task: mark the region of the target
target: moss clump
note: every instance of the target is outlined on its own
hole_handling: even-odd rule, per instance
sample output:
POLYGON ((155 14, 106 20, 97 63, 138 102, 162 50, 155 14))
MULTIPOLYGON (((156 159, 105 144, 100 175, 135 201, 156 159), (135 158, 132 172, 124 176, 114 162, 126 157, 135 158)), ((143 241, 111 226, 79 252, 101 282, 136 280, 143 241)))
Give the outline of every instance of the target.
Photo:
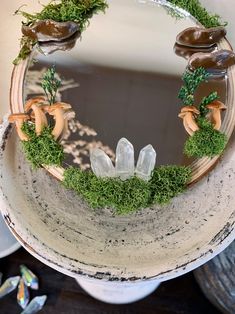
POLYGON ((85 199, 91 208, 103 208, 107 207, 114 208, 117 214, 125 214, 156 204, 166 204, 175 196, 182 192, 185 188, 190 176, 191 171, 188 167, 170 166, 163 166, 154 170, 152 178, 148 183, 136 177, 130 178, 129 180, 123 181, 117 178, 98 178, 90 171, 82 171, 77 168, 71 167, 65 170, 63 183, 66 188, 72 189, 85 199))
POLYGON ((187 11, 193 16, 203 25, 208 28, 212 27, 221 26, 221 25, 225 26, 226 24, 227 23, 222 23, 221 20, 220 16, 216 14, 212 15, 208 13, 208 12, 201 4, 199 0, 168 0, 168 2, 172 3, 172 4, 181 8, 187 11))
POLYGON ((199 118, 197 122, 198 122, 200 129, 197 131, 190 137, 187 140, 184 147, 184 153, 189 157, 196 157, 200 158, 205 156, 209 157, 213 157, 219 155, 223 152, 228 141, 227 136, 223 133, 219 131, 214 129, 211 123, 204 118, 199 118))
POLYGON ((23 132, 29 136, 30 140, 28 141, 22 141, 23 149, 26 155, 26 157, 29 161, 32 164, 33 168, 39 168, 42 164, 47 165, 53 165, 60 166, 64 160, 64 156, 63 147, 56 141, 51 133, 52 129, 49 127, 44 128, 41 135, 37 136, 35 132, 35 128, 34 124, 24 123, 22 128, 23 132))
POLYGON ((102 0, 52 0, 49 4, 44 6, 41 12, 33 14, 30 14, 26 12, 19 10, 15 13, 23 15, 26 19, 25 24, 29 25, 33 24, 38 21, 42 20, 49 19, 59 22, 63 22, 72 21, 79 23, 81 30, 83 30, 87 24, 89 19, 96 13, 100 11, 104 12, 107 7, 106 1, 102 0))
POLYGON ((189 167, 171 166, 162 166, 155 169, 153 173, 152 178, 150 182, 150 186, 152 194, 152 203, 161 204, 168 204, 171 199, 184 191, 187 183, 189 181, 191 174, 191 170, 189 167))

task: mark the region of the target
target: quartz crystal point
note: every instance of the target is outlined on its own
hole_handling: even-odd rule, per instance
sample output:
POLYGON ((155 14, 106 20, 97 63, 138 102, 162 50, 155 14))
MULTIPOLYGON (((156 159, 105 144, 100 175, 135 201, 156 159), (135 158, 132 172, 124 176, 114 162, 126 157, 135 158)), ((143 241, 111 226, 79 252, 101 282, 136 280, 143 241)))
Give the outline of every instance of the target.
POLYGON ((29 302, 29 292, 28 288, 25 283, 23 278, 21 278, 20 281, 18 288, 17 299, 19 305, 20 305, 24 310, 29 302))
POLYGON ((46 301, 47 297, 45 294, 44 296, 40 296, 36 297, 32 300, 31 301, 21 314, 32 314, 36 313, 42 309, 46 301))
POLYGON ((151 179, 151 175, 153 170, 155 166, 156 160, 156 152, 152 146, 153 145, 147 145, 147 146, 143 148, 140 152, 139 157, 137 162, 136 171, 135 169, 136 176, 146 181, 148 181, 151 179))
POLYGON ((28 269, 25 265, 21 265, 20 267, 20 271, 23 279, 26 285, 27 286, 31 288, 31 289, 38 290, 39 286, 38 282, 38 278, 33 274, 33 272, 28 269))
POLYGON ((19 282, 20 278, 20 276, 15 276, 17 277, 12 277, 7 279, 0 288, 0 298, 1 298, 10 293, 14 290, 15 290, 19 282))
POLYGON ((115 173, 114 168, 114 167, 111 160, 107 154, 103 151, 100 149, 96 149, 92 150, 90 155, 91 167, 94 173, 97 177, 113 177, 115 173))
POLYGON ((115 167, 117 177, 120 177, 121 180, 126 180, 134 176, 134 150, 133 146, 127 139, 123 138, 121 139, 120 139, 117 145, 116 152, 116 169, 115 167))

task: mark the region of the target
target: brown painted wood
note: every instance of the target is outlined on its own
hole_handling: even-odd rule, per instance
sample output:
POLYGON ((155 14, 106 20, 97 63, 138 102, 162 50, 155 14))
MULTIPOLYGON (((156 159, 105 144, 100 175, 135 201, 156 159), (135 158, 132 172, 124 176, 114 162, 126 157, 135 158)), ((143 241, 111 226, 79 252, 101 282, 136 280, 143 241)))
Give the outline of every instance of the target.
MULTIPOLYGON (((22 249, 7 258, 0 259, 0 270, 4 275, 4 279, 10 276, 18 275, 19 271, 19 265, 24 263, 37 274, 40 280, 40 290, 37 292, 31 290, 31 296, 46 294, 48 295, 48 300, 45 307, 40 313, 45 314, 146 314, 205 314, 215 314, 219 313, 209 302, 203 295, 198 286, 192 274, 192 273, 170 281, 161 284, 160 288, 156 290, 153 294, 141 301, 128 305, 112 305, 103 303, 96 300, 87 295, 78 285, 75 280, 60 273, 46 266, 28 254, 25 250, 22 249)), ((22 312, 16 301, 16 292, 15 292, 0 300, 0 314, 16 314, 22 312)))
POLYGON ((235 312, 235 253, 235 241, 229 247, 216 257, 206 264, 194 271, 195 277, 206 297, 216 306, 224 313, 234 314, 235 312))

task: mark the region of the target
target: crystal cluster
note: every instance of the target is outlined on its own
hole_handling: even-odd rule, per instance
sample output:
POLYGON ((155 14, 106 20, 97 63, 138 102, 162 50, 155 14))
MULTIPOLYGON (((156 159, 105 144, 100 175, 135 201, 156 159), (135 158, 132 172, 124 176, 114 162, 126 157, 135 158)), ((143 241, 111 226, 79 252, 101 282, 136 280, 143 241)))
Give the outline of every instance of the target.
POLYGON ((21 277, 17 276, 9 278, 1 285, 2 274, 0 272, 0 299, 13 291, 18 287, 17 297, 17 301, 23 310, 22 314, 32 314, 36 313, 41 310, 44 305, 46 301, 47 297, 46 295, 34 297, 30 302, 29 288, 36 290, 38 290, 39 286, 38 279, 32 271, 28 269, 24 264, 20 266, 21 277))
POLYGON ((152 146, 153 145, 148 145, 141 150, 138 159, 136 167, 135 166, 134 153, 134 149, 132 145, 127 139, 123 138, 118 141, 116 152, 116 159, 115 168, 109 156, 105 152, 100 149, 95 149, 91 151, 90 155, 91 167, 94 173, 98 177, 118 177, 122 180, 127 180, 135 175, 143 180, 148 181, 151 179, 151 175, 156 163, 156 152, 152 146))

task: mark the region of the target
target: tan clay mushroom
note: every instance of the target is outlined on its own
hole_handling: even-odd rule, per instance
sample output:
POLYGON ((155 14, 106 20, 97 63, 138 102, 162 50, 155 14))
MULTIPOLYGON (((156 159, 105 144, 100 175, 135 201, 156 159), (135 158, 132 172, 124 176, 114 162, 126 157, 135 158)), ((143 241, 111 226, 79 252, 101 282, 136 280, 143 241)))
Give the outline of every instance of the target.
POLYGON ((186 106, 182 108, 180 114, 177 116, 183 119, 183 124, 185 128, 189 135, 193 135, 194 132, 198 130, 199 130, 199 128, 195 120, 195 115, 199 115, 200 113, 198 109, 196 107, 192 106, 186 106))
POLYGON ((35 120, 35 130, 37 135, 40 135, 44 127, 48 125, 47 119, 45 114, 43 111, 43 107, 39 105, 46 101, 44 97, 37 97, 28 100, 25 105, 25 112, 29 112, 31 108, 33 111, 33 116, 35 120))
POLYGON ((221 102, 217 100, 216 100, 206 106, 206 108, 212 111, 211 114, 211 121, 213 125, 215 130, 219 130, 221 126, 222 121, 221 120, 221 110, 225 110, 226 108, 226 106, 221 102))
POLYGON ((65 125, 65 119, 64 114, 67 110, 71 109, 71 105, 66 103, 60 102, 58 102, 50 106, 44 107, 44 110, 48 112, 50 115, 54 116, 55 122, 55 124, 52 134, 56 140, 60 136, 64 129, 65 125))
POLYGON ((29 137, 22 131, 22 127, 24 122, 30 119, 30 116, 27 114, 21 113, 17 113, 19 114, 11 114, 8 119, 9 122, 14 124, 15 122, 18 135, 22 141, 28 141, 29 139, 29 137))

